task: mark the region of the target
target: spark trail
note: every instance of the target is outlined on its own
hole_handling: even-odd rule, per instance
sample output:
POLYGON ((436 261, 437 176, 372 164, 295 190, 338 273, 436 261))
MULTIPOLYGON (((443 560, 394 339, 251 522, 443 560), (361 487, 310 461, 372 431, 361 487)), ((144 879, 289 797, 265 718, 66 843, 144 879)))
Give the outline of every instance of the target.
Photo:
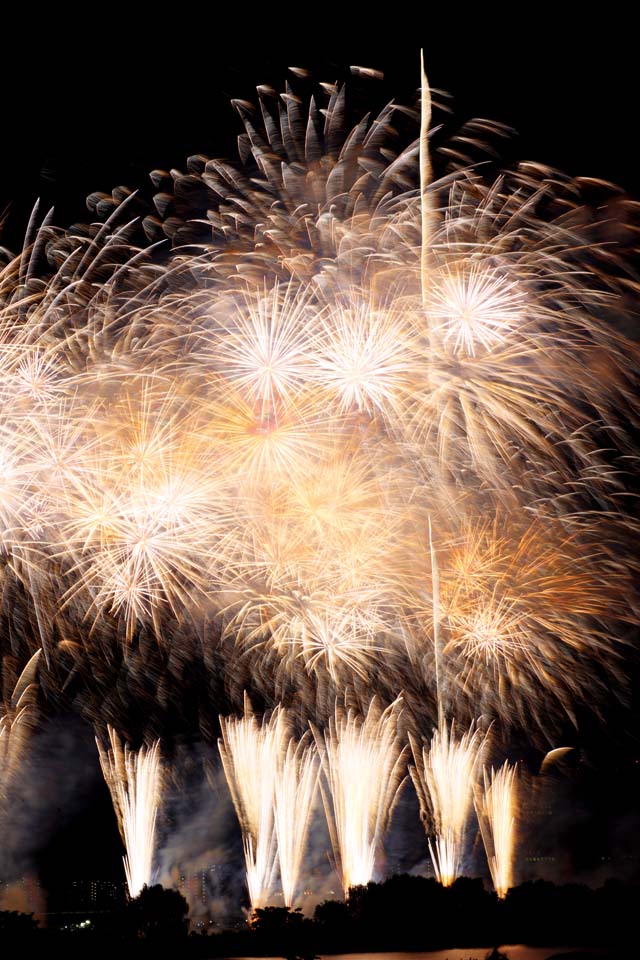
POLYGON ((376 857, 388 826, 403 783, 404 755, 397 729, 400 700, 382 710, 374 697, 363 717, 351 709, 337 707, 323 735, 314 728, 323 771, 322 790, 336 868, 345 894, 354 886, 368 883, 374 875, 376 857))
POLYGON ((152 881, 155 846, 155 830, 157 813, 162 789, 162 771, 160 757, 160 740, 155 741, 150 747, 142 746, 137 752, 121 741, 113 727, 107 726, 110 747, 105 749, 96 737, 102 771, 109 789, 126 853, 123 859, 129 895, 135 899, 145 885, 149 886, 152 881))
POLYGON ((465 836, 473 801, 473 787, 485 739, 478 729, 472 727, 461 736, 457 735, 453 720, 449 726, 442 720, 439 727, 435 729, 429 745, 420 746, 414 739, 410 738, 414 764, 409 770, 420 802, 421 816, 429 836, 428 845, 436 877, 445 886, 450 886, 459 874, 462 864, 465 836))
POLYGON ((476 791, 475 804, 494 888, 499 898, 503 900, 513 883, 513 869, 516 837, 515 828, 517 805, 516 787, 517 783, 517 765, 506 762, 498 769, 491 768, 490 772, 483 770, 483 789, 476 791))

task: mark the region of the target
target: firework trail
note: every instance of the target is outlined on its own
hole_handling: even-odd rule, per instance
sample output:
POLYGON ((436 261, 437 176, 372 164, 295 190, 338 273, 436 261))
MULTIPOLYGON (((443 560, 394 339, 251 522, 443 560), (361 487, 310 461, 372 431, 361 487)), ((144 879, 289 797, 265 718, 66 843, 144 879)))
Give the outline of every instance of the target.
MULTIPOLYGON (((242 719, 232 717, 220 718, 222 736, 218 744, 225 774, 242 832, 248 890, 252 912, 267 905, 273 887, 277 853, 276 819, 274 815, 275 782, 286 751, 287 734, 284 713, 278 706, 268 720, 259 721, 253 714, 248 699, 245 694, 245 710, 242 719)), ((293 866, 287 856, 290 850, 286 847, 285 861, 289 871, 293 866)), ((286 880, 296 879, 288 872, 286 880)))
POLYGON ((351 709, 337 707, 324 734, 313 728, 323 769, 322 791, 336 868, 346 897, 351 887, 366 884, 373 878, 376 858, 403 784, 405 752, 402 748, 397 727, 400 701, 396 701, 383 711, 375 699, 371 701, 364 718, 351 709))
POLYGON ((499 898, 503 899, 513 884, 513 864, 515 848, 515 821, 517 806, 516 792, 517 766, 506 762, 497 771, 492 767, 490 773, 483 771, 483 791, 476 791, 475 804, 494 888, 499 898))
POLYGON ((143 888, 151 884, 155 846, 155 830, 157 813, 162 789, 162 771, 160 759, 160 740, 156 741, 151 747, 142 746, 138 751, 131 750, 127 743, 122 744, 114 727, 107 726, 110 749, 105 749, 96 737, 102 771, 110 792, 126 854, 123 859, 128 889, 130 898, 136 898, 143 888))
POLYGON ((409 769, 420 802, 421 816, 428 833, 432 834, 428 840, 429 850, 437 880, 445 886, 450 886, 459 874, 462 863, 466 830, 473 801, 473 787, 485 740, 479 730, 472 727, 458 738, 452 722, 441 721, 428 746, 420 746, 410 737, 414 763, 409 769))
POLYGON ((318 779, 317 753, 314 747, 303 740, 297 742, 291 739, 287 745, 286 752, 280 759, 275 781, 274 812, 278 851, 278 859, 284 902, 289 908, 294 905, 310 824, 318 779))

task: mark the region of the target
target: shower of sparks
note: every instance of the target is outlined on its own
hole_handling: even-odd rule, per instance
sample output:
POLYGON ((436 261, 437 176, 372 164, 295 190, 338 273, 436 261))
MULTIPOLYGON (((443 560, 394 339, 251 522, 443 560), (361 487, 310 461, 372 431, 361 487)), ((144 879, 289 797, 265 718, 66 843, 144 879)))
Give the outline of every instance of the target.
POLYGON ((499 898, 503 899, 513 884, 513 873, 515 846, 515 820, 517 807, 516 790, 516 766, 506 762, 497 770, 483 771, 483 790, 476 791, 475 804, 494 888, 499 898))
POLYGON ((471 728, 458 738, 452 721, 449 727, 444 720, 434 732, 429 745, 420 747, 412 738, 411 743, 414 765, 409 768, 420 801, 421 815, 429 836, 428 845, 436 877, 445 886, 450 886, 459 874, 462 864, 466 831, 473 802, 473 789, 485 739, 478 730, 471 728))
POLYGON ((318 778, 317 754, 313 746, 290 739, 285 754, 281 756, 275 781, 275 804, 274 811, 280 874, 285 906, 293 907, 298 893, 301 871, 306 847, 318 778))
POLYGON ((324 735, 314 730, 323 769, 322 789, 335 863, 345 895, 354 886, 367 884, 374 876, 376 857, 387 829, 403 783, 404 754, 397 728, 399 701, 382 711, 374 698, 369 705, 366 715, 362 718, 352 710, 337 708, 324 735))
MULTIPOLYGON (((230 717, 220 719, 222 737, 218 743, 225 774, 242 832, 246 869, 247 884, 252 912, 267 905, 274 884, 277 850, 276 821, 274 814, 275 785, 279 767, 286 750, 286 730, 284 712, 277 707, 268 720, 259 721, 253 714, 245 696, 245 713, 241 719, 230 717)), ((293 878, 288 874, 288 882, 293 878)))
POLYGON ((134 898, 152 882, 155 845, 156 818, 162 790, 162 771, 160 759, 160 740, 155 741, 150 747, 143 746, 137 751, 122 743, 115 729, 107 726, 110 748, 105 749, 96 737, 102 771, 110 792, 126 854, 123 858, 129 896, 134 898))

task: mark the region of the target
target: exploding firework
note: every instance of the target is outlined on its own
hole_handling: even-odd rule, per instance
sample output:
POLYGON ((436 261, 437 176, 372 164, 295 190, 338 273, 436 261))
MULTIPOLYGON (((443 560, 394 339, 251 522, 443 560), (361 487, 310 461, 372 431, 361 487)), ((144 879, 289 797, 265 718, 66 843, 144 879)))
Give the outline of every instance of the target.
POLYGON ((515 848, 515 820, 517 807, 516 790, 516 777, 517 767, 506 762, 497 770, 483 771, 483 790, 476 793, 475 804, 494 888, 499 898, 504 898, 513 883, 513 864, 515 848))
POLYGON ((399 700, 382 711, 374 698, 363 718, 353 710, 337 708, 324 735, 314 729, 324 775, 322 790, 336 868, 346 895, 351 887, 368 883, 374 876, 376 858, 403 784, 405 758, 397 728, 399 700))
POLYGON ((133 899, 152 881, 156 820, 162 786, 162 770, 160 760, 160 741, 158 740, 150 747, 143 746, 137 751, 122 743, 115 729, 107 726, 110 749, 105 749, 96 737, 102 771, 110 792, 121 835, 126 851, 123 860, 129 895, 133 899))
MULTIPOLYGON (((483 737, 473 725, 460 735, 455 725, 481 716, 514 728, 535 721, 546 737, 557 714, 575 721, 576 705, 620 680, 620 635, 637 617, 630 543, 636 533, 625 472, 638 434, 637 347, 623 331, 630 281, 606 237, 607 190, 589 206, 582 185, 530 164, 487 179, 470 155, 500 129, 476 120, 447 143, 429 127, 432 102, 423 79, 420 112, 392 104, 346 128, 349 105, 345 85, 318 85, 297 69, 283 97, 261 86, 260 111, 236 102, 244 127, 239 164, 192 156, 187 174, 154 172, 156 212, 142 221, 147 236, 172 238, 172 250, 137 247, 131 192, 90 198, 92 209, 108 221, 62 232, 34 216, 23 252, 0 271, 0 544, 5 608, 44 652, 43 688, 61 698, 81 680, 89 688, 75 702, 101 704, 95 722, 116 721, 127 706, 113 690, 113 665, 122 662, 131 701, 152 697, 142 674, 160 675, 153 696, 165 704, 187 681, 195 657, 206 666, 218 699, 201 722, 207 733, 223 702, 239 709, 246 687, 267 706, 266 718, 221 719, 220 753, 243 835, 250 901, 254 910, 268 902, 279 858, 285 903, 295 902, 317 771, 309 745, 291 740, 285 712, 295 699, 296 721, 313 722, 334 856, 344 889, 369 880, 401 785, 403 760, 395 699, 401 690, 419 729, 436 728, 429 745, 412 741, 415 781, 436 874, 447 885, 458 875, 483 737), (366 710, 342 709, 347 690, 354 691, 366 710), (401 135, 412 128, 420 139, 406 146, 401 135)), ((99 751, 124 838, 130 894, 150 878, 160 776, 158 743, 135 754, 109 729, 110 750, 99 751)), ((34 700, 30 663, 0 724, 3 783, 14 769, 34 700)), ((491 823, 496 889, 505 889, 503 844, 491 806, 514 779, 505 769, 485 780, 484 820, 491 823)))

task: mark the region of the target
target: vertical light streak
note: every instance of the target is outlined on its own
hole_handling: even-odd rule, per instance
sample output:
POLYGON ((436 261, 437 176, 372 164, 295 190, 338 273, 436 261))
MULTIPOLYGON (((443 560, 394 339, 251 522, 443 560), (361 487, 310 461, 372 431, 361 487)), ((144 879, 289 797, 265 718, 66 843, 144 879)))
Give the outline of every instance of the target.
POLYGON ((442 719, 428 746, 420 746, 410 737, 415 766, 410 766, 410 773, 420 802, 421 814, 427 832, 431 834, 427 841, 437 880, 445 886, 450 886, 460 873, 466 829, 472 805, 473 789, 478 761, 484 744, 484 736, 472 725, 460 738, 455 734, 453 720, 449 726, 442 719))
POLYGON ((403 783, 404 753, 397 730, 399 699, 382 712, 375 697, 370 703, 364 719, 351 710, 344 711, 338 706, 323 736, 314 728, 324 774, 323 797, 336 867, 346 897, 351 887, 368 883, 373 878, 376 856, 389 823, 403 783))
POLYGON ((155 844, 155 825, 162 787, 162 771, 160 759, 160 741, 156 740, 151 747, 143 746, 137 751, 131 749, 126 743, 122 744, 114 727, 107 726, 111 749, 104 749, 97 737, 96 738, 102 772, 110 792, 120 831, 126 851, 123 861, 130 898, 136 898, 145 885, 151 884, 155 844))
POLYGON ((428 136, 432 109, 430 90, 424 66, 424 51, 421 49, 420 63, 421 112, 419 148, 420 196, 421 230, 420 271, 422 304, 424 308, 427 301, 429 254, 431 238, 432 213, 430 200, 427 194, 427 189, 432 179, 433 171, 430 157, 428 136))
POLYGON ((490 871, 495 891, 502 900, 513 885, 513 869, 516 835, 515 829, 517 802, 516 788, 517 780, 517 764, 511 765, 506 761, 497 771, 492 767, 488 775, 486 768, 483 772, 483 792, 476 791, 475 804, 490 871))

